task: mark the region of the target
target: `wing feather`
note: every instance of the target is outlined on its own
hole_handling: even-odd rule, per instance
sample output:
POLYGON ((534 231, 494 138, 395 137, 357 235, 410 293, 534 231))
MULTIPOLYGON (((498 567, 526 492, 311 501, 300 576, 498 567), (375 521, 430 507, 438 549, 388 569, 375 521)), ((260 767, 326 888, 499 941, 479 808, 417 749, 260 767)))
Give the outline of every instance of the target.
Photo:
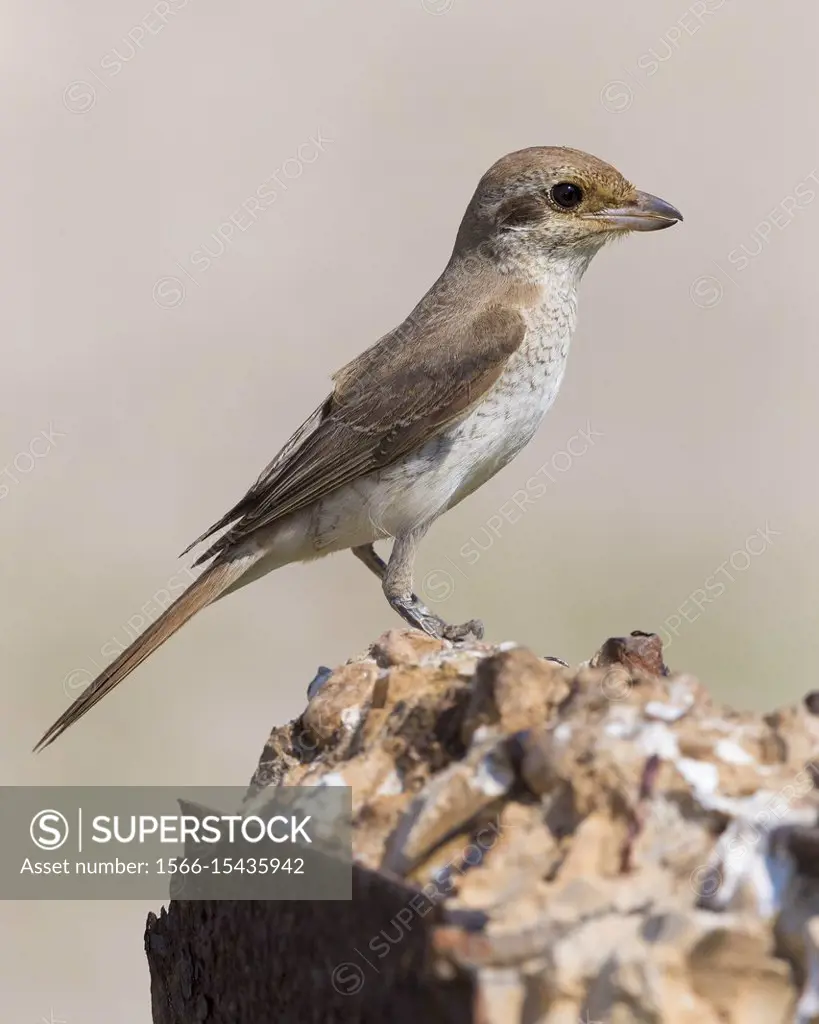
POLYGON ((426 443, 448 425, 469 413, 498 379, 512 354, 518 349, 527 331, 521 313, 515 309, 495 305, 459 324, 445 323, 436 331, 398 328, 335 375, 335 390, 302 425, 239 503, 190 547, 230 524, 234 525, 201 556, 197 564, 230 549, 260 529, 323 498, 331 492, 371 472, 387 466, 426 443))

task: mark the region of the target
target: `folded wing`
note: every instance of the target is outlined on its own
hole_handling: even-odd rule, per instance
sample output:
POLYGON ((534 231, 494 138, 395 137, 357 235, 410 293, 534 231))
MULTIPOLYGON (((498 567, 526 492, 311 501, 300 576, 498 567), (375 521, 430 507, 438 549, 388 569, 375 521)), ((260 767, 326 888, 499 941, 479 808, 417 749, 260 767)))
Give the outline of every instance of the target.
POLYGON ((523 340, 526 328, 519 311, 495 305, 465 320, 447 319, 432 329, 408 321, 334 375, 335 390, 298 429, 242 499, 190 547, 206 539, 228 526, 232 527, 198 559, 196 565, 216 555, 227 554, 252 533, 319 500, 340 487, 401 458, 468 413, 483 399, 523 340))

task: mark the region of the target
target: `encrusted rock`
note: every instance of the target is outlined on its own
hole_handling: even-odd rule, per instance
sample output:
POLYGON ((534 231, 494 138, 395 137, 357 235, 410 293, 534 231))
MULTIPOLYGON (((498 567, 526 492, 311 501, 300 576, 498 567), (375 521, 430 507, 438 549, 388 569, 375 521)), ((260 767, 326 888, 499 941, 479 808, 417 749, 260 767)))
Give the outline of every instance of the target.
POLYGON ((763 715, 721 707, 692 676, 668 671, 658 636, 638 632, 606 641, 590 661, 573 670, 514 645, 448 644, 405 629, 382 635, 364 657, 316 678, 305 714, 270 737, 255 783, 352 785, 356 859, 361 865, 414 886, 436 912, 429 939, 431 971, 440 979, 465 970, 474 980, 473 1020, 488 1024, 578 1024, 807 1024, 819 1020, 819 775, 819 698, 813 691, 798 706, 763 715))
POLYGON ((551 721, 553 713, 570 694, 569 680, 571 672, 550 661, 540 658, 525 648, 515 648, 485 657, 477 665, 462 732, 465 743, 469 742, 477 729, 487 725, 496 726, 503 734, 510 734, 551 721))
POLYGON ((445 642, 416 630, 392 629, 385 633, 372 645, 371 653, 379 667, 386 668, 399 665, 419 665, 426 655, 441 652, 445 642))
POLYGON ((363 661, 347 665, 330 674, 316 694, 310 701, 301 718, 302 725, 316 741, 319 746, 324 746, 341 733, 348 733, 355 730, 361 721, 372 698, 374 685, 379 670, 373 662, 363 661))
POLYGON ((605 642, 590 663, 592 667, 603 667, 615 664, 623 664, 626 668, 640 670, 651 675, 668 675, 668 670, 663 661, 662 652, 662 643, 658 635, 634 631, 627 637, 611 638, 605 642))

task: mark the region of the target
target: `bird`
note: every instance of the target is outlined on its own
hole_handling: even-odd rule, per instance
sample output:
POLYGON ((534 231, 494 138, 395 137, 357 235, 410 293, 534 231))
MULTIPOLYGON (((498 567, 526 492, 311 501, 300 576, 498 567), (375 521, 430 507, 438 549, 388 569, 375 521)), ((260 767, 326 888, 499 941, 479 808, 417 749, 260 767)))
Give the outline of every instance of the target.
POLYGON ((502 469, 532 438, 559 391, 576 322, 578 284, 594 256, 608 242, 629 233, 664 229, 684 219, 675 206, 637 189, 614 167, 578 149, 540 145, 505 154, 483 174, 461 220, 450 258, 440 275, 402 323, 334 374, 332 391, 296 430, 242 498, 183 552, 210 542, 193 565, 206 566, 186 590, 89 685, 43 735, 34 750, 45 748, 93 707, 197 612, 276 568, 348 549, 379 578, 388 603, 410 626, 454 643, 484 634, 480 619, 453 626, 429 610, 413 591, 413 566, 419 544, 434 522, 502 469), (393 542, 387 562, 376 553, 374 542, 388 538, 393 542))

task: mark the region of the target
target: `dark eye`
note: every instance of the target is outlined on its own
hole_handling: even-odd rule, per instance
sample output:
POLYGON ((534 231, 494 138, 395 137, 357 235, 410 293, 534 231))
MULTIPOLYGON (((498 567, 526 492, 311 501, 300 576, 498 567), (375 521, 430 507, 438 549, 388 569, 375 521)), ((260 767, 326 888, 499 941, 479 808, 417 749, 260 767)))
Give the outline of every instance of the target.
POLYGON ((550 195, 555 204, 564 209, 571 209, 578 206, 581 202, 583 198, 583 191, 581 187, 571 182, 562 182, 553 186, 550 192, 550 195))

